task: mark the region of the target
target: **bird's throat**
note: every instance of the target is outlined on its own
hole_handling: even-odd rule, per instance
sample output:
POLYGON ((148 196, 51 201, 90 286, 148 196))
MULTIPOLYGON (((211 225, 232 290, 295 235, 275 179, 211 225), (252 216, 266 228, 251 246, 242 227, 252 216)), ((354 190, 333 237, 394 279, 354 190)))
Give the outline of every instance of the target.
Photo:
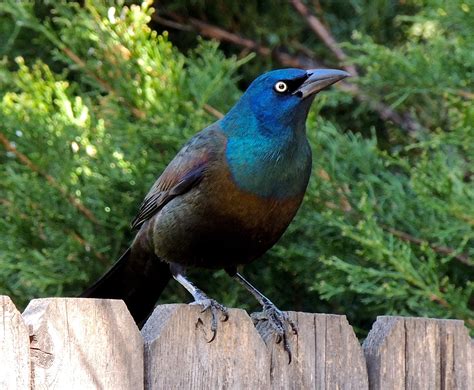
POLYGON ((233 180, 239 188, 256 195, 269 198, 283 199, 301 195, 306 190, 311 168, 311 150, 305 137, 293 137, 289 139, 276 139, 267 137, 263 135, 254 135, 241 137, 229 137, 226 149, 226 158, 233 180))

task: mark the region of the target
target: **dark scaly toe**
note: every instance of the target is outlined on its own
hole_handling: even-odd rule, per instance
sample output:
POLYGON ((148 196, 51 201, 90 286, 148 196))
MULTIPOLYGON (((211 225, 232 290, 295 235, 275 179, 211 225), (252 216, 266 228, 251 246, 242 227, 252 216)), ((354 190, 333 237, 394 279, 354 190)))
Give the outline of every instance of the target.
POLYGON ((287 318, 287 322, 289 325, 293 334, 296 335, 298 335, 298 329, 296 324, 291 319, 288 315, 288 314, 284 312, 287 318))
POLYGON ((288 329, 290 329, 293 334, 297 335, 297 326, 290 318, 287 313, 281 311, 274 305, 270 302, 266 302, 262 312, 254 313, 250 314, 256 327, 261 322, 263 322, 270 327, 271 332, 276 335, 276 343, 282 343, 284 350, 288 353, 289 363, 290 365, 292 358, 292 354, 288 339, 288 329))
POLYGON ((218 314, 222 315, 221 322, 224 322, 228 320, 229 316, 227 308, 218 302, 213 299, 207 298, 197 300, 191 303, 191 305, 201 305, 203 308, 201 312, 203 313, 208 310, 210 310, 211 316, 211 328, 212 336, 208 343, 212 342, 215 338, 217 333, 218 323, 218 314))

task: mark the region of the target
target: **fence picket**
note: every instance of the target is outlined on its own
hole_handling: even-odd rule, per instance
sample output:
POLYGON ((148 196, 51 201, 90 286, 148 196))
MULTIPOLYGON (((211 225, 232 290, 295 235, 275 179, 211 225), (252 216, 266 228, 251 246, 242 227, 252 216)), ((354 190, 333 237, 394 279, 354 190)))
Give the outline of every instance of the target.
POLYGON ((66 390, 81 389, 138 389, 143 389, 143 344, 139 331, 134 322, 123 301, 73 298, 47 298, 31 300, 23 315, 25 321, 29 328, 31 344, 32 380, 33 388, 66 390))
POLYGON ((210 343, 210 315, 198 306, 176 304, 158 305, 140 333, 124 303, 118 300, 71 298, 32 299, 22 316, 8 297, 0 295, 0 389, 114 389, 236 389, 346 389, 363 390, 422 389, 461 390, 474 389, 474 343, 462 321, 421 318, 379 316, 368 336, 361 346, 345 316, 294 312, 288 313, 298 327, 298 334, 288 336, 292 352, 292 362, 288 365, 288 356, 281 344, 276 344, 269 327, 261 324, 256 328, 246 311, 230 308, 228 321, 219 323, 216 338, 210 343))
POLYGON ((9 297, 0 295, 0 389, 11 389, 30 390, 30 348, 29 337, 27 328, 19 312, 9 297))
POLYGON ((441 389, 458 390, 474 389, 473 372, 473 360, 471 342, 468 332, 462 321, 419 318, 382 316, 378 318, 363 345, 368 369, 370 388, 374 390, 409 389, 441 389))

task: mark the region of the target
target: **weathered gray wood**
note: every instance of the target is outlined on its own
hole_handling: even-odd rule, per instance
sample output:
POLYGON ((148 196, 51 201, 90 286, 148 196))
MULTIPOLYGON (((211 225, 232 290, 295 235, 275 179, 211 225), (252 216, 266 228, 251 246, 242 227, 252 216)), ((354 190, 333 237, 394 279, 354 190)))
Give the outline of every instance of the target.
POLYGON ((262 334, 269 343, 267 347, 248 316, 243 310, 231 309, 229 322, 220 323, 216 339, 208 344, 209 336, 210 316, 206 313, 202 314, 199 307, 184 305, 165 305, 157 307, 142 331, 145 342, 145 388, 150 389, 200 389, 219 388, 242 389, 353 389, 362 390, 368 388, 366 365, 361 347, 352 329, 344 316, 300 313, 291 313, 291 317, 296 321, 299 327, 299 336, 290 336, 290 342, 293 352, 293 362, 288 365, 288 356, 280 344, 276 344, 267 337, 268 333, 262 334))
POLYGON ((179 304, 158 306, 142 330, 145 343, 145 389, 269 389, 269 363, 266 357, 266 347, 245 311, 237 309, 230 309, 228 322, 219 322, 217 335, 214 341, 210 342, 210 314, 201 312, 201 307, 179 304))
POLYGON ((216 339, 210 343, 210 314, 201 312, 200 306, 178 305, 158 306, 142 332, 145 343, 122 301, 109 300, 57 298, 33 300, 24 312, 24 322, 9 298, 0 295, 0 389, 99 389, 140 389, 144 387, 151 389, 311 389, 474 389, 474 345, 462 321, 396 317, 379 317, 361 349, 352 329, 344 316, 301 313, 289 313, 299 328, 299 335, 290 335, 289 341, 293 352, 293 362, 288 366, 288 356, 280 344, 275 344, 264 325, 259 327, 260 335, 247 314, 243 310, 231 309, 229 321, 220 324, 216 339))
POLYGON ((383 316, 378 318, 363 345, 368 367, 370 388, 375 390, 406 389, 474 389, 471 341, 462 321, 456 320, 443 320, 433 319, 383 316))
POLYGON ((143 343, 139 331, 134 322, 123 301, 73 298, 49 298, 32 300, 23 314, 30 333, 33 388, 42 389, 121 389, 143 389, 143 343))
POLYGON ((9 297, 5 296, 0 296, 0 389, 30 389, 30 347, 28 331, 19 311, 17 309, 9 297))
POLYGON ((267 342, 271 369, 271 389, 350 389, 359 390, 368 389, 366 364, 361 346, 345 316, 333 315, 290 312, 290 316, 298 327, 298 335, 290 335, 289 340, 292 351, 292 362, 288 365, 288 356, 281 346, 264 331, 262 335, 267 342))

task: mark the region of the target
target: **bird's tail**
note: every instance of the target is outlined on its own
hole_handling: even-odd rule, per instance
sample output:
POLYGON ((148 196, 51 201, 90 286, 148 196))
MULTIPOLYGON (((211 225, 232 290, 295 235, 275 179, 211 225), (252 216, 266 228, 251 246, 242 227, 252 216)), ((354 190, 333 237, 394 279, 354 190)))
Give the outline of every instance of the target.
POLYGON ((162 261, 154 255, 134 247, 129 247, 108 272, 82 293, 79 297, 122 299, 126 304, 135 321, 140 328, 151 314, 156 302, 172 276, 168 264, 162 261))

